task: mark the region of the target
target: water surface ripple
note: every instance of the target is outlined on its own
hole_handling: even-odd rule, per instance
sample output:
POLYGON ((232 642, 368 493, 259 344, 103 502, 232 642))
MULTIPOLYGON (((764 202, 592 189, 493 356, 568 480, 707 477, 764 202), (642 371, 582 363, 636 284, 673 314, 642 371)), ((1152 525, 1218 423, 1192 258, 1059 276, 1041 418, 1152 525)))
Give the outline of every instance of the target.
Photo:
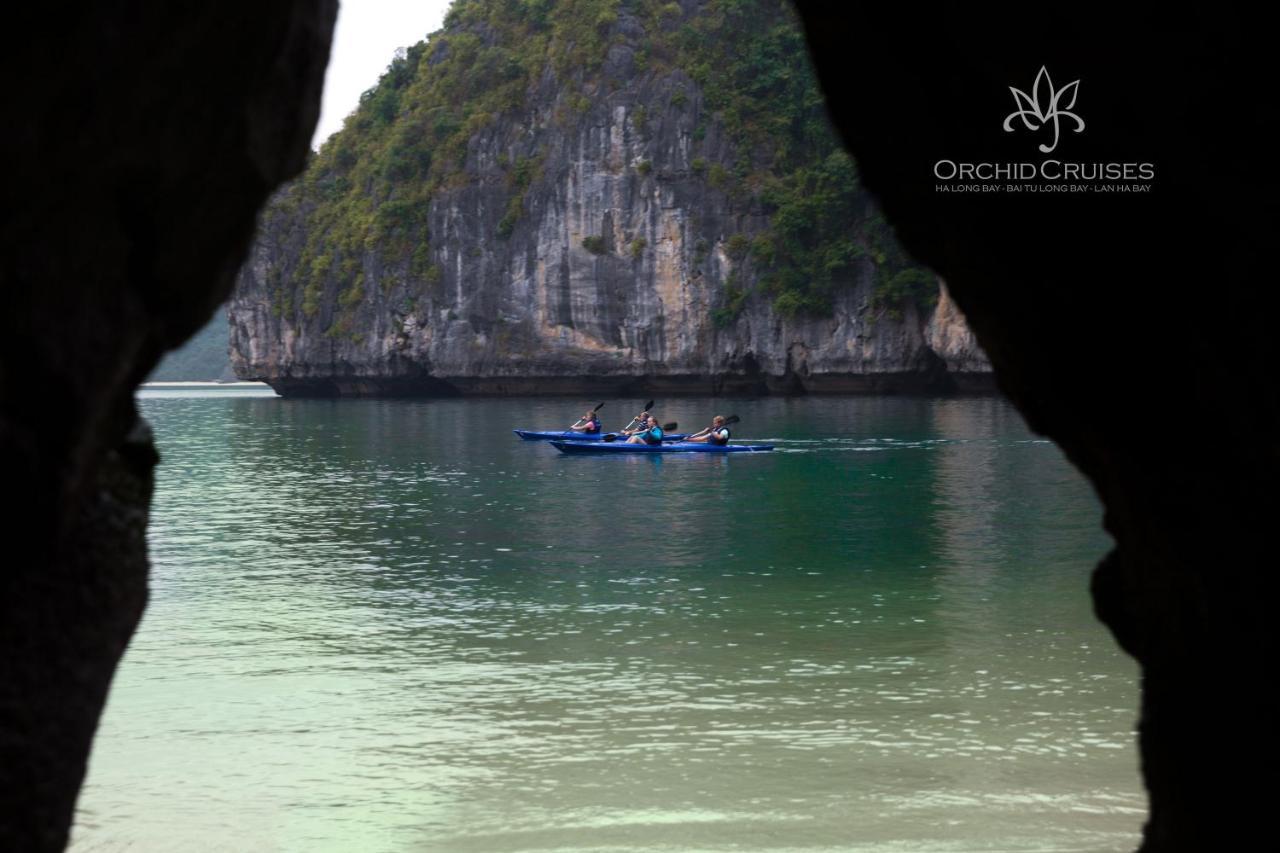
MULTIPOLYGON (((1133 849, 1145 814, 1133 741, 1137 670, 1090 615, 1088 571, 1108 546, 1094 495, 1053 445, 1030 434, 1012 407, 996 399, 667 400, 659 416, 694 428, 718 410, 743 417, 734 438, 772 440, 780 452, 742 457, 564 457, 546 445, 516 441, 511 427, 556 428, 582 406, 554 400, 291 401, 254 391, 167 389, 140 392, 162 453, 151 532, 152 602, 116 678, 77 814, 73 851, 1089 851, 1133 849)), ((605 428, 621 426, 623 402, 609 401, 605 428)))

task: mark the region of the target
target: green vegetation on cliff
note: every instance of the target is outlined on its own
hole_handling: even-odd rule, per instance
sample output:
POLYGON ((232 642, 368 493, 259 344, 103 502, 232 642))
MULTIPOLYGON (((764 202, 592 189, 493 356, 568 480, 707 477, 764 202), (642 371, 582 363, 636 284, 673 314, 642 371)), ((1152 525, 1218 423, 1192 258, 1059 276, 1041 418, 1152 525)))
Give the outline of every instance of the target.
MULTIPOLYGON (((281 276, 273 310, 313 317, 326 303, 335 313, 328 334, 353 336, 348 310, 365 297, 363 259, 370 253, 408 260, 399 274, 410 289, 429 294, 441 285, 442 271, 433 258, 429 216, 433 200, 477 180, 491 180, 497 165, 506 197, 502 218, 483 238, 508 241, 527 214, 527 192, 548 166, 539 155, 476 164, 475 141, 504 120, 524 120, 533 94, 554 91, 551 124, 568 127, 620 82, 604 73, 611 47, 625 41, 632 50, 631 72, 637 79, 679 74, 691 84, 677 89, 663 108, 690 109, 698 97, 705 118, 692 134, 691 172, 738 210, 764 213, 769 227, 749 234, 726 235, 726 252, 736 263, 714 315, 718 324, 731 324, 756 288, 784 315, 829 313, 834 288, 853 279, 858 263, 875 265, 875 305, 896 314, 908 300, 926 304, 937 295, 933 277, 906 259, 858 182, 857 169, 829 127, 798 22, 786 0, 455 0, 442 31, 398 54, 379 83, 365 94, 341 131, 326 142, 301 180, 274 204, 267 218, 288 223, 302 248, 281 276), (733 153, 727 162, 706 150, 709 120, 733 153)), ((629 240, 617 250, 638 261, 647 247, 642 240, 629 240)), ((592 234, 581 243, 593 253, 606 252, 605 240, 592 234)), ((646 158, 631 168, 647 180, 656 166, 646 158)), ((641 106, 631 119, 642 131, 649 119, 641 106)), ((702 247, 688 260, 696 268, 707 255, 702 247)))

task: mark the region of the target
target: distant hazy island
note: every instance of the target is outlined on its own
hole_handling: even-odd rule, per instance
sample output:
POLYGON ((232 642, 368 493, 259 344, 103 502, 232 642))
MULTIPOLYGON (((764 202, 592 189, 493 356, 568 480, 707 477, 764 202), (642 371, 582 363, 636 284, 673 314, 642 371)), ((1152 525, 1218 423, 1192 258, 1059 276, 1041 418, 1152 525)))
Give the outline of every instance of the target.
POLYGON ((167 354, 148 378, 147 382, 170 381, 231 381, 236 378, 231 366, 228 351, 228 325, 226 312, 219 308, 206 326, 179 348, 167 354))

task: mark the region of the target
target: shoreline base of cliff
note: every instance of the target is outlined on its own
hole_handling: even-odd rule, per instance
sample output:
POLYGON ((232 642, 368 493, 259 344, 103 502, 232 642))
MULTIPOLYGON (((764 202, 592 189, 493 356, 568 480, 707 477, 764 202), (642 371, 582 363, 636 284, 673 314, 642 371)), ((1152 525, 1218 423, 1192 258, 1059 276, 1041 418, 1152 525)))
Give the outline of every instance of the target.
POLYGON ((497 377, 403 377, 318 377, 308 378, 252 377, 252 381, 265 382, 284 398, 380 397, 427 398, 547 396, 693 396, 738 397, 824 395, 996 395, 1000 393, 990 373, 900 373, 852 374, 844 373, 776 376, 701 375, 497 377))

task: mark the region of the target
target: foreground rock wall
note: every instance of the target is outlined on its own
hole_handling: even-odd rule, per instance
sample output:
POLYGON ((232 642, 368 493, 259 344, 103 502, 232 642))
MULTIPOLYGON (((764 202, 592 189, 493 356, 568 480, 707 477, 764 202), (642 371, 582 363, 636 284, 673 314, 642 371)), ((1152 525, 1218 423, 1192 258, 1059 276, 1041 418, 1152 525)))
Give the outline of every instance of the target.
POLYGON ((1275 657, 1274 521, 1278 507, 1280 400, 1275 379, 1280 343, 1271 326, 1279 302, 1270 272, 1277 175, 1259 144, 1276 137, 1276 112, 1261 107, 1273 85, 1267 27, 1235 9, 1157 14, 1147 7, 1022 7, 1014 18, 996 20, 967 4, 929 13, 884 4, 862 7, 856 16, 830 3, 800 2, 834 119, 910 252, 943 274, 995 369, 999 384, 1036 430, 1053 438, 1096 485, 1116 547, 1093 573, 1095 609, 1144 672, 1139 742, 1150 804, 1144 851, 1257 850, 1271 846, 1270 787, 1256 771, 1276 765, 1276 703, 1265 683, 1275 657), (1049 175, 1063 172, 1062 164, 1151 164, 1154 179, 1114 181, 1150 190, 1021 191, 968 192, 940 191, 937 162, 1049 165, 1049 175), (1054 87, 1034 85, 1043 66, 1054 87), (847 50, 860 44, 855 70, 847 50), (1028 93, 1019 105, 1009 87, 1028 93), (851 71, 876 67, 873 78, 851 71))
POLYGON ((6 19, 6 48, 0 54, 10 126, 0 137, 0 151, 7 166, 6 203, 0 217, 0 289, 6 301, 0 321, 0 449, 5 463, 6 554, 0 569, 0 851, 55 851, 64 847, 91 743, 113 671, 140 617, 148 593, 145 530, 156 452, 133 407, 133 391, 165 352, 201 327, 226 297, 251 239, 256 211, 277 184, 301 170, 315 119, 336 4, 333 0, 298 0, 268 6, 233 1, 200 8, 74 3, 13 11, 6 19))

